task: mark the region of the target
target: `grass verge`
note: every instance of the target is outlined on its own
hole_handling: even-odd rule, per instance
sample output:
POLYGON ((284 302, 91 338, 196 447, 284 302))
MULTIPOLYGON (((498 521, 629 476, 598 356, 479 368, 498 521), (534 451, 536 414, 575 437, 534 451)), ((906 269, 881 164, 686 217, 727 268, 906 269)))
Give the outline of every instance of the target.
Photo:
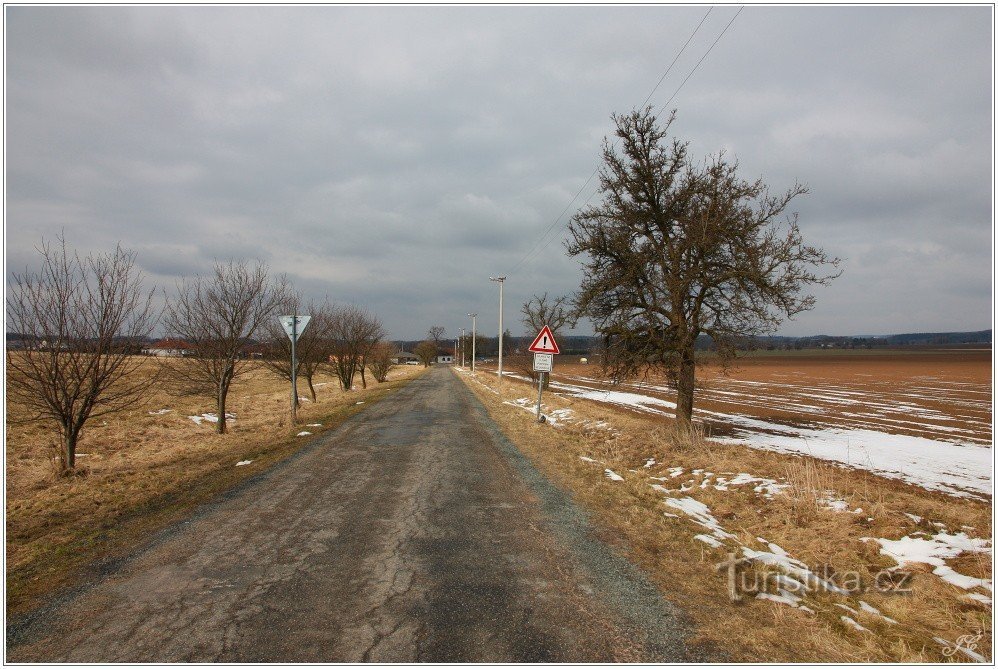
MULTIPOLYGON (((401 367, 394 369, 386 382, 344 393, 332 379, 322 378, 315 402, 303 401, 297 426, 289 424, 287 385, 261 368, 252 369, 230 395, 230 409, 236 416, 227 435, 214 434, 210 423, 197 425, 187 417, 214 410, 203 400, 171 396, 165 388, 153 392, 140 407, 86 429, 78 450, 85 475, 58 479, 51 468, 50 427, 35 423, 7 425, 7 459, 6 574, 8 616, 17 616, 40 606, 48 597, 91 578, 161 530, 191 515, 198 507, 267 470, 422 373, 422 368, 401 367), (313 433, 298 437, 301 430, 313 433)), ((18 407, 8 406, 8 415, 17 415, 18 407)))
MULTIPOLYGON (((746 662, 925 662, 972 660, 961 651, 949 653, 960 637, 981 635, 969 651, 991 657, 991 605, 967 598, 970 592, 942 581, 927 564, 910 565, 903 570, 870 539, 928 538, 941 531, 991 540, 991 504, 932 493, 916 487, 807 458, 714 443, 695 437, 677 438, 667 420, 647 419, 583 400, 544 394, 546 412, 559 411, 557 427, 537 423, 523 399, 536 397, 527 384, 507 379, 499 395, 494 375, 459 373, 514 444, 547 476, 567 490, 590 513, 606 539, 647 572, 666 596, 691 615, 697 626, 697 641, 723 649, 732 660, 746 662), (817 573, 857 592, 842 595, 815 589, 796 607, 747 593, 739 603, 730 601, 725 570, 715 569, 732 552, 741 557, 743 547, 770 553, 772 543, 817 573), (664 500, 693 499, 707 507, 714 520, 731 535, 713 547, 696 536, 712 533, 664 500), (910 572, 909 582, 892 584, 911 591, 903 595, 873 586, 882 573, 899 582, 910 572), (744 473, 774 484, 716 486, 722 474, 729 481, 744 473), (623 480, 612 480, 604 470, 610 470, 623 480)), ((977 578, 991 579, 991 553, 963 554, 945 563, 960 573, 977 578)), ((740 583, 755 586, 775 572, 751 565, 738 568, 740 583)), ((771 581, 764 581, 759 590, 774 594, 771 581)))

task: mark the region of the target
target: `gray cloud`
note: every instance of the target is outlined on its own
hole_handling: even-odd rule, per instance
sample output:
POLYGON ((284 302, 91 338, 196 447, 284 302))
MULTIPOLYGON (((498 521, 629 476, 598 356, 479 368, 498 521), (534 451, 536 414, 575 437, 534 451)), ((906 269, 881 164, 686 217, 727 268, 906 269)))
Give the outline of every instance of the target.
MULTIPOLYGON (((311 295, 362 304, 379 313, 396 337, 417 337, 437 322, 454 332, 477 310, 483 331, 495 330, 497 290, 487 276, 514 268, 581 187, 596 165, 611 113, 639 105, 706 10, 693 7, 562 8, 242 7, 12 7, 7 9, 7 265, 13 271, 33 262, 33 245, 62 231, 82 251, 107 249, 118 241, 135 250, 150 279, 170 289, 178 276, 208 269, 213 258, 260 257, 311 295)), ((813 192, 798 204, 807 239, 848 260, 843 278, 818 292, 818 308, 784 327, 785 334, 876 332, 985 328, 991 314, 991 7, 747 8, 671 104, 680 111, 673 129, 699 157, 724 149, 738 157, 746 176, 762 176, 777 190, 805 181, 813 192)), ((543 251, 509 276, 506 319, 518 331, 517 306, 535 292, 569 293, 579 282, 578 264, 563 253, 560 225, 543 251)), ((718 6, 652 99, 656 106, 666 102, 736 9, 718 6)), ((591 184, 569 212, 592 194, 591 184)))

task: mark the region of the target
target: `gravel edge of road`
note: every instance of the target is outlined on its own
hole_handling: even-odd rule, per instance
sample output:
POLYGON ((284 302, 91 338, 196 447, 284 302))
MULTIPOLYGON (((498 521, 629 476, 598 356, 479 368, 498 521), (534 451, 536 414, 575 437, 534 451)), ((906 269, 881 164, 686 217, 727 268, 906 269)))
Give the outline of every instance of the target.
POLYGON ((570 494, 553 483, 516 446, 492 419, 484 405, 471 389, 462 383, 469 393, 476 416, 488 432, 505 458, 524 483, 537 497, 544 517, 553 533, 571 552, 580 567, 593 582, 599 594, 607 598, 606 604, 643 639, 647 650, 662 657, 665 662, 709 662, 718 660, 701 648, 690 648, 685 643, 692 633, 692 623, 677 606, 666 600, 643 571, 596 537, 594 529, 585 511, 572 501, 570 494))

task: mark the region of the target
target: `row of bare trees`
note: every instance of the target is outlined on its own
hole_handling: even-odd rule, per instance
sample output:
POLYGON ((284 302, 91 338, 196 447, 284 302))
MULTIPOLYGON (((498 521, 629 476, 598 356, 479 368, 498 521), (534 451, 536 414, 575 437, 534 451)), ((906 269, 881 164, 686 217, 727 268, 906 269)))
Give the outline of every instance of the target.
POLYGON ((265 366, 280 376, 290 378, 290 341, 276 321, 282 313, 311 313, 313 320, 298 341, 297 374, 306 381, 315 401, 314 374, 325 365, 337 376, 343 389, 350 390, 358 373, 366 389, 368 369, 379 383, 387 378, 395 353, 378 318, 359 307, 310 302, 305 306, 284 275, 271 279, 264 264, 239 261, 217 263, 210 274, 183 279, 161 313, 154 306, 154 291, 144 288, 134 253, 118 247, 110 253, 79 256, 61 238, 54 244, 43 241, 39 247, 41 270, 12 275, 6 300, 7 328, 29 344, 19 350, 7 349, 7 388, 9 398, 27 409, 24 420, 47 420, 57 425, 60 437, 60 466, 65 472, 75 468, 76 446, 85 424, 91 419, 133 407, 154 384, 162 384, 178 394, 209 397, 217 407, 216 432, 226 433, 226 404, 231 386, 247 369, 245 346, 253 340, 265 339, 271 349, 265 366), (189 354, 159 366, 153 373, 138 370, 143 361, 133 353, 161 325, 167 336, 185 341, 189 354))

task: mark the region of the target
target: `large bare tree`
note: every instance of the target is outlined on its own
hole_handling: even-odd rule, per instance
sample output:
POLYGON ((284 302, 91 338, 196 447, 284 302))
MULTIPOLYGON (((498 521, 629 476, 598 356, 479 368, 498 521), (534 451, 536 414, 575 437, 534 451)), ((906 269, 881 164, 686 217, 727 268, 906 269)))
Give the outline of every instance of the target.
POLYGON ((136 342, 151 335, 159 317, 152 305, 153 291, 142 288, 142 277, 135 267, 135 254, 118 246, 113 252, 82 257, 69 251, 63 237, 55 245, 43 241, 38 248, 42 263, 40 271, 13 275, 7 291, 6 308, 8 330, 23 335, 27 346, 22 350, 7 350, 7 396, 28 408, 27 420, 47 420, 57 424, 61 440, 59 460, 61 472, 75 469, 76 445, 87 420, 132 407, 154 381, 156 376, 137 371, 143 359, 130 354, 136 342))
POLYGON ((286 299, 288 288, 286 280, 282 277, 275 282, 269 281, 266 267, 260 261, 252 265, 244 261, 230 261, 223 263, 216 263, 210 275, 186 278, 178 285, 176 295, 168 301, 164 322, 168 335, 183 340, 190 345, 190 355, 171 361, 166 367, 178 388, 190 393, 210 397, 215 400, 218 414, 217 433, 226 433, 226 401, 231 385, 245 369, 244 348, 268 320, 275 317, 277 309, 286 299))
MULTIPOLYGON (((348 391, 352 389, 354 377, 358 372, 362 372, 366 366, 365 360, 371 350, 386 334, 379 319, 364 309, 351 305, 333 308, 329 333, 331 344, 331 365, 344 390, 348 391)), ((362 378, 365 388, 367 378, 362 378)))
POLYGON ((262 330, 271 352, 264 361, 265 366, 280 377, 291 381, 291 341, 278 320, 278 315, 310 315, 311 319, 305 329, 299 336, 295 345, 296 361, 296 377, 307 382, 312 402, 317 401, 313 379, 322 367, 329 364, 329 357, 333 351, 330 329, 335 309, 326 301, 321 302, 309 301, 306 305, 299 294, 289 294, 277 309, 281 313, 266 321, 262 330))
POLYGON ((745 181, 737 175, 737 162, 729 162, 722 153, 695 165, 687 157, 687 143, 667 136, 674 113, 661 125, 649 109, 613 116, 620 149, 605 140, 600 174, 602 202, 581 210, 571 219, 567 253, 582 257, 585 276, 575 300, 577 311, 591 319, 605 346, 604 364, 609 375, 617 380, 638 372, 656 369, 667 371, 677 387, 677 419, 687 427, 692 419, 697 338, 706 334, 725 361, 734 356, 736 344, 744 338, 774 331, 781 321, 814 307, 815 297, 802 293, 809 285, 826 284, 836 277, 839 260, 803 242, 796 216, 786 211, 793 200, 808 190, 798 183, 784 193, 772 193, 761 180, 745 181))

